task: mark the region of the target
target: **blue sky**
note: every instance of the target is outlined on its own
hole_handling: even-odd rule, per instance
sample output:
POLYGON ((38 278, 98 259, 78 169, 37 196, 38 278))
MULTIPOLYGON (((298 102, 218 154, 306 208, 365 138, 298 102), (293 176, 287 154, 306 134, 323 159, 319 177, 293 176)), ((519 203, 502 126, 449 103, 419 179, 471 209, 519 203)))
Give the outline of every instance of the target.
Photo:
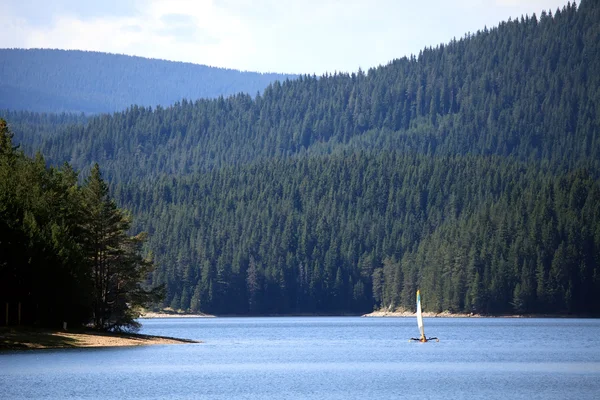
POLYGON ((497 25, 500 21, 549 10, 553 12, 566 4, 567 0, 302 0, 110 0, 89 2, 81 0, 4 0, 0 17, 0 48, 52 48, 90 50, 182 61, 248 71, 320 74, 337 71, 350 72, 385 64, 393 59, 418 53, 420 49, 462 37, 466 33, 497 25))

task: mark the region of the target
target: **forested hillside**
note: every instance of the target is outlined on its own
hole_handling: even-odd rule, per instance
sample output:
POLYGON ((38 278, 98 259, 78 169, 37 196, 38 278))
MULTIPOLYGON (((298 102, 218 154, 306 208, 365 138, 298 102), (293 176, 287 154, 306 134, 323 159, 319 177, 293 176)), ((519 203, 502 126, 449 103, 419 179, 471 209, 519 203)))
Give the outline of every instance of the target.
POLYGON ((194 64, 87 51, 40 49, 0 49, 0 109, 52 112, 101 113, 120 111, 134 104, 142 106, 167 106, 183 99, 214 98, 231 95, 241 92, 253 95, 263 90, 271 81, 295 77, 281 74, 245 72, 194 64))
POLYGON ((183 101, 166 108, 132 107, 122 112, 90 118, 84 124, 73 116, 63 116, 56 123, 35 114, 6 113, 18 140, 30 152, 40 149, 54 165, 67 161, 85 173, 94 161, 102 165, 118 203, 136 215, 134 229, 150 232, 148 247, 158 263, 152 282, 167 285, 166 307, 218 313, 362 312, 377 308, 413 308, 415 288, 421 287, 426 310, 491 313, 599 313, 600 289, 600 5, 590 0, 557 11, 511 21, 368 71, 276 82, 255 98, 243 94, 212 100, 183 101))
POLYGON ((597 309, 600 280, 600 184, 585 169, 558 176, 538 168, 493 157, 428 157, 385 152, 379 154, 363 153, 267 162, 240 168, 227 167, 215 172, 175 180, 169 177, 137 187, 117 186, 115 197, 134 212, 139 228, 147 229, 159 268, 154 275, 154 281, 167 283, 170 307, 218 313, 264 313, 368 311, 375 305, 411 307, 415 292, 419 286, 426 295, 425 305, 429 311, 498 313, 523 312, 593 312, 597 309))
MULTIPOLYGON (((417 57, 403 58, 365 72, 318 77, 304 76, 299 79, 270 85, 256 100, 247 95, 237 95, 226 99, 185 101, 164 109, 137 107, 112 115, 101 116, 48 141, 41 149, 53 161, 71 161, 78 169, 90 164, 90 160, 99 161, 112 180, 113 173, 120 180, 163 173, 184 174, 222 166, 303 153, 327 153, 343 145, 352 145, 358 148, 395 149, 431 154, 473 154, 511 156, 524 160, 546 160, 551 163, 571 167, 581 162, 598 164, 598 106, 600 102, 600 47, 597 6, 588 1, 578 8, 570 6, 552 16, 548 13, 509 22, 433 49, 424 49, 417 57)), ((23 130, 15 126, 16 139, 23 130)))

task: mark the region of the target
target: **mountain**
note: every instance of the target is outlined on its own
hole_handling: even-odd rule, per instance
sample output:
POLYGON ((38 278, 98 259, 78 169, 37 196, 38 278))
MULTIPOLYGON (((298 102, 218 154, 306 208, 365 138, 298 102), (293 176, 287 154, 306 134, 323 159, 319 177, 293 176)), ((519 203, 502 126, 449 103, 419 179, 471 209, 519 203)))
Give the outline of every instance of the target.
POLYGON ((361 312, 380 307, 413 308, 416 287, 426 292, 426 310, 489 313, 599 313, 600 295, 600 75, 600 5, 590 0, 557 11, 507 22, 365 72, 309 77, 270 84, 258 97, 240 94, 225 98, 181 101, 163 109, 133 106, 124 111, 78 121, 75 115, 50 116, 21 112, 3 112, 24 150, 31 154, 40 149, 51 164, 69 163, 86 174, 94 161, 101 165, 119 205, 132 211, 135 231, 149 231, 148 246, 158 265, 151 282, 165 284, 168 292, 163 306, 216 313, 322 313, 361 312))
MULTIPOLYGON (((597 141, 600 74, 600 62, 594 6, 584 2, 579 8, 571 6, 553 16, 542 12, 539 20, 534 16, 503 23, 495 29, 485 30, 434 49, 424 49, 418 56, 396 60, 385 66, 355 73, 300 77, 295 80, 271 83, 257 99, 243 94, 215 100, 182 101, 166 108, 153 109, 135 106, 126 111, 95 118, 47 141, 42 150, 50 160, 60 162, 67 160, 80 169, 97 160, 109 175, 126 174, 118 179, 168 173, 179 175, 227 165, 307 153, 327 153, 343 147, 413 151, 437 154, 472 154, 510 156, 523 160, 545 160, 555 165, 573 166, 582 163, 597 163, 600 158, 597 141)), ((17 123, 18 116, 7 120, 17 123)))
POLYGON ((103 113, 121 111, 134 104, 142 106, 168 106, 183 99, 214 98, 243 92, 254 95, 275 80, 294 79, 294 75, 246 72, 194 64, 88 51, 40 49, 0 49, 0 109, 23 110, 45 112, 103 113))

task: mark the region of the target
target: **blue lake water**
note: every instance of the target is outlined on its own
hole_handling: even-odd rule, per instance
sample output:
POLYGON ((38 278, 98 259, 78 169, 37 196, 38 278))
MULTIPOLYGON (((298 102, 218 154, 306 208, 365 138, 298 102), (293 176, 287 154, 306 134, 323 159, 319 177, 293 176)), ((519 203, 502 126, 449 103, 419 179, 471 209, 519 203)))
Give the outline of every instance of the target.
POLYGON ((306 317, 284 317, 279 318, 194 318, 142 320, 142 333, 198 339, 205 343, 121 348, 15 351, 0 353, 0 399, 82 399, 165 399, 438 399, 600 399, 600 319, 426 318, 426 334, 440 337, 440 342, 419 343, 407 341, 418 334, 414 318, 306 317))

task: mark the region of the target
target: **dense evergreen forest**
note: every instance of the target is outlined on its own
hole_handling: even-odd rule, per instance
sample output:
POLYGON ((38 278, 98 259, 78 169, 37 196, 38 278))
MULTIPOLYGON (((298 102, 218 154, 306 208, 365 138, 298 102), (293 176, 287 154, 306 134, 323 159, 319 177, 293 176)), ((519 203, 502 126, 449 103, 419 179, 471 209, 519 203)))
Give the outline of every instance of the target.
POLYGON ((93 168, 83 184, 79 186, 77 173, 67 164, 60 168, 48 167, 40 153, 33 158, 26 157, 12 142, 13 136, 4 120, 0 118, 0 304, 0 325, 33 325, 45 327, 62 327, 65 322, 71 327, 84 325, 103 330, 135 329, 139 324, 135 319, 139 316, 140 308, 160 299, 162 288, 150 289, 144 282, 153 267, 152 261, 142 256, 142 246, 145 239, 144 233, 129 237, 131 220, 128 214, 117 208, 110 196, 97 164, 93 168))
POLYGON ((155 251, 158 264, 167 267, 155 270, 153 281, 167 283, 171 307, 218 313, 270 313, 370 311, 374 306, 412 307, 417 286, 428 295, 424 303, 429 311, 497 313, 524 312, 593 312, 598 305, 600 238, 600 184, 586 169, 559 175, 538 168, 493 157, 434 157, 387 152, 378 154, 363 153, 260 163, 242 168, 228 167, 211 173, 175 180, 169 177, 137 187, 117 186, 116 197, 133 210, 138 223, 150 232, 150 247, 155 251))
POLYGON ((150 282, 165 285, 167 294, 160 306, 222 314, 309 313, 364 312, 380 307, 413 309, 415 288, 422 289, 425 311, 496 313, 560 313, 599 314, 600 294, 600 4, 590 0, 554 11, 518 18, 371 70, 273 82, 257 97, 241 94, 225 98, 178 102, 168 108, 133 106, 122 112, 88 118, 72 115, 51 116, 7 111, 2 115, 10 122, 16 139, 29 154, 39 149, 52 165, 68 162, 86 174, 95 161, 102 166, 116 202, 136 216, 131 232, 148 231, 147 251, 153 252, 157 265, 150 282))
POLYGON ((181 99, 214 98, 231 95, 242 92, 254 95, 263 90, 271 82, 295 76, 272 73, 254 73, 194 64, 88 51, 45 49, 0 49, 0 109, 23 110, 41 112, 103 113, 121 111, 134 104, 142 106, 168 106, 181 99))

